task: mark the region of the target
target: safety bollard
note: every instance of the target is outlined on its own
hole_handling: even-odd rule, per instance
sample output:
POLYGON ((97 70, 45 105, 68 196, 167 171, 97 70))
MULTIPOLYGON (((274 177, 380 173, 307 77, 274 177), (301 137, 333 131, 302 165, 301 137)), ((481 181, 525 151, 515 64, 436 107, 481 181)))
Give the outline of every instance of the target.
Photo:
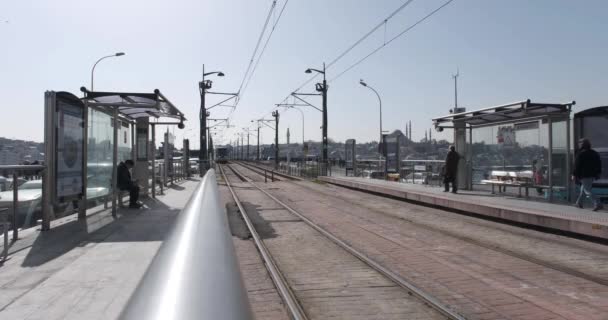
POLYGON ((267 172, 265 169, 264 172, 265 183, 267 183, 267 172))
POLYGON ((271 182, 274 182, 274 171, 271 171, 271 182))

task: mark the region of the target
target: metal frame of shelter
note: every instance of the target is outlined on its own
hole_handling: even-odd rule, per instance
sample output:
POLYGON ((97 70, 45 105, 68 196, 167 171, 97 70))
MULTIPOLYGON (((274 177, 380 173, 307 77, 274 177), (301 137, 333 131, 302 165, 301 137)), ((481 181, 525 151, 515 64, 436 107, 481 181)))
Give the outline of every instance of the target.
MULTIPOLYGON (((558 121, 566 121, 566 172, 569 174, 571 166, 570 127, 570 117, 572 106, 575 105, 575 101, 564 103, 542 103, 532 102, 527 100, 466 112, 456 113, 432 119, 434 125, 437 130, 441 131, 445 128, 451 128, 455 130, 454 135, 454 141, 457 150, 465 150, 467 178, 468 189, 472 189, 472 166, 471 162, 472 158, 472 129, 505 124, 515 124, 528 121, 537 120, 547 121, 548 127, 548 171, 549 201, 553 201, 553 190, 554 186, 552 177, 553 175, 553 122, 558 121), (469 134, 468 144, 464 136, 465 149, 459 148, 456 130, 468 130, 469 134)), ((566 185, 568 198, 570 200, 571 180, 567 179, 566 185)))
MULTIPOLYGON (((125 120, 132 124, 131 128, 132 142, 132 154, 134 154, 135 146, 134 131, 136 120, 140 118, 171 118, 178 119, 180 122, 149 122, 152 129, 151 138, 152 146, 155 146, 155 125, 177 125, 181 129, 185 128, 183 123, 186 119, 183 113, 178 109, 156 88, 153 93, 100 92, 88 91, 85 87, 81 87, 81 91, 85 94, 82 100, 87 108, 91 107, 111 113, 113 120, 113 139, 112 196, 112 215, 116 217, 117 199, 117 170, 118 148, 118 129, 120 122, 125 120)), ((156 185, 155 172, 155 156, 152 152, 152 197, 155 197, 155 189, 156 185)), ((85 129, 85 141, 88 141, 88 133, 85 129)), ((87 174, 85 166, 84 180, 85 186, 87 174)), ((84 208, 79 213, 79 217, 84 216, 84 208)), ((85 147, 85 160, 87 156, 85 147)), ((86 204, 86 194, 85 199, 86 204)))

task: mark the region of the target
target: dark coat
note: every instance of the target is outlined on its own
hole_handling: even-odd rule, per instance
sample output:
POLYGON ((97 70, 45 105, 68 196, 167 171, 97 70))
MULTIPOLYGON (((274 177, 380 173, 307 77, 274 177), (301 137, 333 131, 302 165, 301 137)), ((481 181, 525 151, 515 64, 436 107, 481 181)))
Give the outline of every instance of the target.
POLYGON ((587 178, 599 178, 601 173, 602 168, 601 159, 599 155, 595 150, 591 149, 582 149, 576 157, 573 175, 578 179, 587 178))
POLYGON ((124 162, 120 162, 117 167, 117 185, 119 189, 124 190, 130 189, 133 184, 129 170, 127 166, 124 162))
POLYGON ((446 177, 455 177, 457 174, 458 167, 458 163, 460 159, 460 155, 455 151, 450 150, 447 154, 445 162, 445 171, 444 173, 446 177))

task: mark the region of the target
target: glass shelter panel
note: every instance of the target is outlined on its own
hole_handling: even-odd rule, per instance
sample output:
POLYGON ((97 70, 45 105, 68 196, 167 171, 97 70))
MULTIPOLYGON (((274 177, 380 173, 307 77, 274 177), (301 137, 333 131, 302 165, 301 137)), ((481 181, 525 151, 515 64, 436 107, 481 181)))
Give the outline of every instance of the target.
POLYGON ((107 196, 111 187, 112 175, 113 132, 112 117, 105 113, 89 107, 88 136, 87 178, 87 199, 93 200, 96 198, 107 196))
MULTIPOLYGON (((477 127, 472 130, 472 179, 475 189, 490 189, 488 185, 484 184, 482 180, 502 180, 541 184, 547 184, 548 146, 548 127, 539 120, 533 120, 517 123, 505 124, 483 127, 477 127)), ((514 189, 509 191, 518 192, 514 189)))
MULTIPOLYGON (((567 187, 567 181, 570 175, 568 171, 567 163, 568 159, 566 135, 567 125, 566 121, 561 121, 557 122, 555 120, 552 124, 552 175, 553 185, 557 187, 567 187)), ((561 199, 564 192, 560 192, 559 189, 554 191, 555 198, 561 199)))

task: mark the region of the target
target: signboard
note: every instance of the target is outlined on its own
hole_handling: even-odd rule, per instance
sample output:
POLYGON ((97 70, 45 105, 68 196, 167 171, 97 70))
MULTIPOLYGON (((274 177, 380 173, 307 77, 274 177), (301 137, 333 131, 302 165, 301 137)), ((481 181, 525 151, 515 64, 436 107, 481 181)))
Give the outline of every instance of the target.
POLYGON ((526 130, 539 129, 539 121, 529 121, 531 122, 519 123, 514 125, 516 131, 522 130, 526 130))
POLYGON ((148 154, 147 150, 148 142, 148 129, 146 128, 137 128, 136 135, 137 160, 140 161, 147 161, 148 159, 148 154))
POLYGON ((354 139, 348 139, 345 143, 345 162, 346 176, 348 176, 348 171, 353 171, 353 176, 356 176, 356 157, 355 150, 356 140, 354 139))
POLYGON ((387 135, 383 135, 385 136, 384 141, 385 142, 383 147, 385 148, 386 164, 388 172, 389 171, 398 173, 400 170, 400 153, 399 155, 400 149, 400 141, 399 136, 390 137, 387 135))
POLYGON ((83 176, 84 158, 83 151, 85 146, 84 139, 85 122, 84 106, 78 98, 68 93, 60 92, 56 94, 56 139, 55 168, 56 172, 55 187, 55 195, 59 200, 64 201, 70 199, 79 198, 84 194, 83 176))
POLYGON ((414 170, 417 171, 427 171, 427 169, 425 165, 414 165, 414 170))

